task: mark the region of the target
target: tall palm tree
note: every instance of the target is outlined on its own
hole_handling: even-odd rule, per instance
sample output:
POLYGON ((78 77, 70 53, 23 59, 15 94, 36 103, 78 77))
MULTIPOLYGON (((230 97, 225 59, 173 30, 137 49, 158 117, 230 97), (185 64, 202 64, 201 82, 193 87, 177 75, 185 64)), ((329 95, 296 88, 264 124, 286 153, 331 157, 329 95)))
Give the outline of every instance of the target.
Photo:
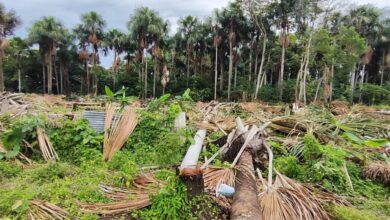
POLYGON ((13 51, 12 55, 15 59, 17 63, 17 68, 18 88, 18 92, 21 92, 22 90, 22 72, 21 70, 24 65, 23 64, 24 59, 28 57, 29 57, 30 53, 28 49, 28 46, 26 42, 22 39, 18 37, 15 37, 11 39, 10 44, 10 51, 13 51))
MULTIPOLYGON (((166 24, 159 16, 157 12, 152 10, 147 7, 140 7, 135 10, 134 14, 131 15, 129 20, 127 24, 128 28, 133 35, 138 41, 138 55, 140 62, 145 64, 143 74, 144 90, 143 97, 147 99, 147 64, 146 53, 150 46, 153 46, 155 52, 158 50, 158 41, 164 31, 164 28, 166 24)), ((156 61, 154 65, 157 65, 156 61)))
POLYGON ((60 81, 59 85, 60 89, 60 93, 63 94, 69 95, 70 94, 70 90, 71 84, 70 86, 69 71, 69 67, 71 60, 71 56, 70 52, 72 44, 74 39, 67 29, 63 29, 62 37, 58 44, 58 48, 59 48, 57 55, 59 62, 59 77, 60 81))
MULTIPOLYGON (((52 82, 53 78, 53 56, 55 55, 58 42, 61 40, 63 32, 63 28, 62 24, 53 17, 44 17, 40 20, 39 20, 33 24, 29 31, 28 36, 30 43, 35 44, 35 43, 39 44, 39 47, 41 55, 43 67, 43 78, 45 81, 46 71, 47 73, 47 92, 51 95, 53 86, 52 82)), ((43 82, 43 87, 45 87, 45 82, 43 82)), ((45 93, 45 88, 43 88, 45 93)))
POLYGON ((116 75, 119 69, 120 63, 120 55, 123 51, 124 48, 123 48, 125 40, 125 34, 120 31, 117 29, 113 29, 111 30, 110 30, 105 34, 103 44, 104 42, 104 47, 103 45, 104 50, 108 50, 109 49, 113 51, 114 53, 114 60, 112 65, 112 69, 114 82, 114 90, 116 86, 116 75))
POLYGON ((198 22, 197 18, 190 15, 180 19, 178 23, 179 23, 179 29, 178 31, 186 41, 186 48, 187 68, 187 87, 189 86, 190 66, 190 57, 193 51, 193 44, 195 43, 196 39, 197 38, 195 29, 197 28, 198 22))
MULTIPOLYGON (((100 42, 103 38, 104 33, 104 29, 106 25, 106 23, 102 16, 96 12, 92 11, 81 15, 81 22, 82 20, 81 26, 79 26, 84 33, 85 33, 84 37, 88 36, 87 40, 83 39, 88 44, 92 46, 92 53, 90 57, 91 57, 89 62, 91 63, 93 67, 97 64, 99 63, 99 56, 98 51, 99 53, 100 42)), ((97 95, 97 77, 95 73, 92 78, 93 95, 97 95)), ((87 76, 88 84, 89 82, 89 76, 87 76)))
POLYGON ((229 30, 228 34, 229 54, 229 61, 228 84, 228 101, 230 101, 231 93, 231 84, 233 72, 233 66, 234 48, 238 45, 237 43, 240 39, 241 34, 240 32, 243 28, 247 22, 240 4, 236 2, 231 2, 228 7, 223 9, 219 15, 219 20, 222 25, 225 29, 229 30))
POLYGON ((0 92, 4 91, 4 84, 3 65, 4 51, 8 45, 8 41, 7 41, 6 37, 11 35, 13 34, 16 27, 20 24, 20 20, 18 16, 16 14, 14 10, 7 11, 3 4, 1 2, 0 5, 0 92))

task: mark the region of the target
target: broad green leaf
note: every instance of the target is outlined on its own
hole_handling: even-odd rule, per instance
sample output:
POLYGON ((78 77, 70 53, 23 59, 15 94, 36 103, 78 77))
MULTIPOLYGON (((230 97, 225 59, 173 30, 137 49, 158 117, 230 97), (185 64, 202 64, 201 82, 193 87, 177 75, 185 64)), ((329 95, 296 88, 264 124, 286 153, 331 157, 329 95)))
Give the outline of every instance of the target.
POLYGON ((357 136, 352 133, 348 132, 345 132, 343 136, 347 139, 357 144, 362 145, 363 143, 363 141, 357 136))
POLYGON ((105 91, 106 95, 110 97, 114 97, 114 94, 111 89, 107 86, 105 86, 105 91))
POLYGON ((368 146, 369 147, 380 147, 385 145, 389 142, 385 139, 369 139, 371 140, 366 140, 364 141, 364 145, 368 146))

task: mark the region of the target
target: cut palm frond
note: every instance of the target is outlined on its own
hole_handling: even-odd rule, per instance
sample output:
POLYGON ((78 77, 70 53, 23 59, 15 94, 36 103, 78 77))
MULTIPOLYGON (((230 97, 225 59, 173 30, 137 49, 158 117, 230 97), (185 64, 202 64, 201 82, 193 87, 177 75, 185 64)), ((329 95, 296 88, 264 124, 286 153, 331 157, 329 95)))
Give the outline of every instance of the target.
POLYGON ((386 163, 382 163, 376 162, 377 163, 372 163, 365 167, 363 173, 363 174, 365 177, 375 181, 380 181, 385 184, 390 184, 390 165, 386 163))
POLYGON ((235 185, 235 170, 231 168, 225 168, 209 167, 203 171, 203 176, 205 189, 214 192, 212 191, 217 191, 218 188, 220 184, 225 184, 234 187, 235 185))
POLYGON ((106 111, 106 115, 104 129, 103 160, 107 161, 111 160, 115 153, 120 150, 126 141, 133 131, 137 124, 138 120, 138 115, 129 107, 125 108, 124 112, 117 117, 114 117, 115 113, 115 108, 112 104, 108 104, 106 111))
POLYGON ((27 215, 29 220, 61 220, 70 219, 67 212, 61 208, 57 206, 47 202, 38 200, 32 200, 34 201, 30 201, 29 212, 28 210, 28 215, 27 215))
POLYGON ((39 127, 38 126, 36 130, 37 132, 37 137, 40 149, 42 153, 42 155, 45 161, 49 161, 50 160, 54 161, 59 160, 58 156, 53 147, 48 137, 45 133, 43 129, 39 127))
POLYGON ((329 220, 330 218, 322 206, 319 200, 315 198, 312 192, 307 188, 301 184, 277 172, 277 175, 274 183, 272 183, 272 168, 273 153, 269 146, 265 144, 267 150, 269 155, 269 168, 268 181, 264 181, 260 175, 263 191, 259 193, 258 197, 261 211, 262 213, 262 219, 285 220, 329 220))
POLYGON ((106 197, 110 198, 114 201, 110 203, 84 204, 80 203, 79 204, 82 210, 82 211, 91 213, 109 215, 120 215, 130 213, 131 211, 149 206, 151 203, 149 196, 152 195, 157 195, 159 191, 166 183, 163 181, 159 180, 152 174, 147 174, 136 177, 134 180, 131 188, 122 188, 103 185, 99 185, 100 189, 106 197))

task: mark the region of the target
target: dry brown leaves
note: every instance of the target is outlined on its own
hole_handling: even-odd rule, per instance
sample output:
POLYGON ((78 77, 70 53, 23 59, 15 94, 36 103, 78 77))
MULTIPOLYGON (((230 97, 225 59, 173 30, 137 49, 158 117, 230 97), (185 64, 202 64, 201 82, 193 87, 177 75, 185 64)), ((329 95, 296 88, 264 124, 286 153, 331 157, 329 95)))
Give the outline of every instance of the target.
POLYGON ((372 179, 370 180, 375 180, 383 182, 385 184, 389 184, 390 182, 390 165, 386 163, 374 162, 376 163, 372 163, 365 167, 363 171, 363 175, 367 178, 372 179))
POLYGON ((141 175, 135 178, 131 188, 123 188, 101 185, 100 188, 103 194, 114 201, 110 203, 105 203, 87 204, 79 203, 82 211, 92 213, 107 215, 121 215, 129 213, 134 210, 146 207, 150 205, 151 203, 149 196, 152 195, 156 195, 161 188, 165 185, 165 182, 157 179, 154 174, 148 173, 150 174, 141 175))
POLYGON ((30 201, 29 210, 27 215, 29 220, 61 220, 70 219, 67 212, 61 208, 57 206, 47 202, 38 200, 32 200, 34 201, 30 201))
POLYGON ((104 129, 104 134, 103 155, 103 159, 107 161, 111 160, 115 153, 120 150, 126 141, 133 131, 136 126, 138 122, 138 116, 131 108, 127 107, 124 111, 118 118, 114 118, 115 112, 115 106, 108 104, 106 111, 106 115, 104 129))
POLYGON ((271 187, 263 186, 263 191, 259 193, 259 202, 262 214, 263 214, 262 219, 287 220, 328 220, 330 218, 322 206, 320 202, 313 194, 310 190, 299 183, 278 173, 274 183, 271 187))

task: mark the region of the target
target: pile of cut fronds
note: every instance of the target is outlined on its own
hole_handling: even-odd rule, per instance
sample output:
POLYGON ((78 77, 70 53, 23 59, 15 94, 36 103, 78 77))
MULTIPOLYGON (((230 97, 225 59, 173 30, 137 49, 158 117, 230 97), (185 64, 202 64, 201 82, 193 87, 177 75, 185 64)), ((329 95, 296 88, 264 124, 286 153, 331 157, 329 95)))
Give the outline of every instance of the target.
POLYGON ((119 116, 115 118, 115 108, 112 104, 108 104, 106 111, 106 115, 104 129, 103 160, 107 161, 111 160, 115 153, 122 148, 126 141, 133 131, 136 126, 138 121, 138 117, 136 113, 129 107, 125 108, 123 113, 119 116))
POLYGON ((91 213, 109 215, 121 215, 130 213, 131 211, 149 206, 151 203, 149 196, 158 194, 159 190, 166 184, 164 181, 159 180, 152 174, 147 174, 136 177, 134 180, 131 188, 125 188, 113 187, 104 185, 100 185, 100 190, 104 193, 103 194, 114 201, 110 203, 84 204, 80 204, 83 211, 91 213))
POLYGON ((390 165, 386 163, 375 162, 370 164, 364 168, 363 175, 367 178, 371 179, 372 180, 377 180, 382 182, 385 184, 390 184, 390 165))
POLYGON ((235 170, 231 168, 227 168, 209 167, 203 171, 203 176, 205 189, 213 191, 217 190, 220 184, 225 184, 234 187, 235 183, 235 170))
POLYGON ((43 220, 47 219, 54 220, 59 220, 70 219, 67 212, 61 208, 57 206, 47 202, 38 200, 32 200, 34 201, 30 201, 30 204, 28 214, 28 219, 31 220, 43 220))
POLYGON ((36 130, 37 132, 37 137, 40 149, 42 153, 42 155, 46 162, 47 161, 51 160, 54 161, 59 160, 58 156, 53 147, 48 137, 45 133, 43 129, 39 127, 38 126, 36 130))
POLYGON ((330 218, 322 206, 319 200, 315 198, 312 192, 299 183, 277 172, 276 180, 272 184, 272 166, 273 154, 269 146, 265 145, 269 155, 269 166, 268 181, 265 181, 262 177, 260 172, 258 172, 261 183, 259 189, 262 189, 258 196, 261 211, 262 215, 262 219, 285 220, 330 220, 330 218))

